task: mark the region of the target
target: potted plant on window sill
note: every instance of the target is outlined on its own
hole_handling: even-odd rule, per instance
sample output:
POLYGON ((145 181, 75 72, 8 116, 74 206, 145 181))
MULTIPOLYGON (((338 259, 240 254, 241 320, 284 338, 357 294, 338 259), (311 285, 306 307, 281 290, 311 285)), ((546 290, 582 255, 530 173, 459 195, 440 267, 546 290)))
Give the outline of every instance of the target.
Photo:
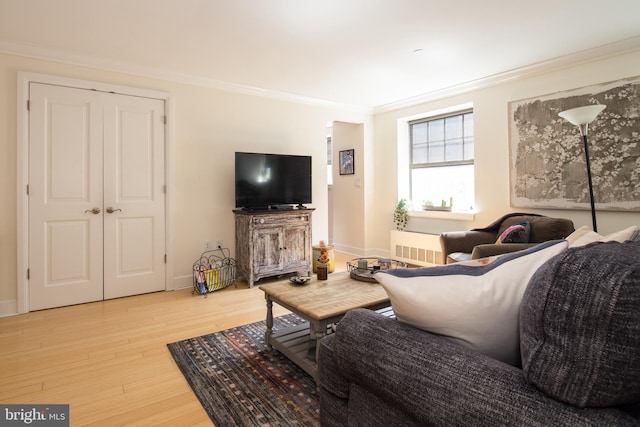
POLYGON ((432 211, 442 211, 449 212, 452 210, 453 198, 450 198, 450 201, 448 206, 446 200, 443 199, 439 205, 436 204, 430 200, 424 202, 423 205, 423 210, 432 211))
POLYGON ((407 225, 409 217, 408 211, 407 200, 403 198, 398 201, 398 202, 394 211, 393 219, 397 230, 402 231, 407 225))

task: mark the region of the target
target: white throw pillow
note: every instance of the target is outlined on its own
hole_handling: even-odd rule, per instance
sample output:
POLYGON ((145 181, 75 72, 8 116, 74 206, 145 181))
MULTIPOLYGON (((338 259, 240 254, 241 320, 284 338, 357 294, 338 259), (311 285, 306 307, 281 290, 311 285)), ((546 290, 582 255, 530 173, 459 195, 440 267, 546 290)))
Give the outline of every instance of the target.
POLYGON ((582 226, 566 237, 566 239, 569 245, 569 247, 572 247, 575 241, 576 241, 586 234, 592 232, 591 228, 586 226, 582 226))
POLYGON ((583 246, 591 243, 598 242, 616 241, 622 243, 633 238, 635 234, 638 230, 638 226, 631 226, 605 236, 598 234, 587 227, 583 226, 567 237, 570 247, 574 247, 583 246))
POLYGON ((398 320, 424 330, 452 338, 484 354, 515 366, 520 364, 518 315, 522 297, 531 277, 539 267, 549 259, 565 250, 568 245, 564 239, 542 243, 526 250, 483 259, 437 267, 389 270, 376 273, 374 277, 384 288, 389 296, 394 311, 398 320))

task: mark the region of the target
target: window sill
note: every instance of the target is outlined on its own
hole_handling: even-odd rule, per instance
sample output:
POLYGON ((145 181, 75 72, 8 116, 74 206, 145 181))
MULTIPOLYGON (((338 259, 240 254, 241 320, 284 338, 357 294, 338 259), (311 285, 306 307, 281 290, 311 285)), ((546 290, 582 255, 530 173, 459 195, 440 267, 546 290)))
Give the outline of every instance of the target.
POLYGON ((473 221, 475 217, 475 212, 453 212, 433 211, 421 210, 419 211, 409 211, 409 216, 412 217, 439 219, 461 221, 473 221))

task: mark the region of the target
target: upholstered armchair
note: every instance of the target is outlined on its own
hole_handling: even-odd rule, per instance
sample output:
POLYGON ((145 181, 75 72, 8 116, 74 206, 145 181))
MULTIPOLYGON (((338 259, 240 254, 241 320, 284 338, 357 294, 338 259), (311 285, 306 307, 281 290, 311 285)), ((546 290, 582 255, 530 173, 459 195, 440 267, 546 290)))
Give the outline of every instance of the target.
POLYGON ((468 231, 443 232, 440 236, 443 258, 447 264, 473 259, 477 259, 516 251, 525 249, 546 241, 565 238, 574 231, 574 225, 572 221, 564 218, 555 218, 527 213, 514 213, 503 216, 486 227, 473 229, 468 231))

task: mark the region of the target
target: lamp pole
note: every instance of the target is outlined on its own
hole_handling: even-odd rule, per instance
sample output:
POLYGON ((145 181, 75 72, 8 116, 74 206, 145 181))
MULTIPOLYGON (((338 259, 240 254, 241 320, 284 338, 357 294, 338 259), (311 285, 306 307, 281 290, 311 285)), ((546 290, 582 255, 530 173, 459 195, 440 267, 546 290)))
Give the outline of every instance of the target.
POLYGON ((583 140, 586 164, 590 202, 592 221, 592 227, 594 232, 597 232, 596 214, 591 172, 590 159, 588 145, 588 125, 596 118, 598 114, 607 107, 604 105, 597 104, 595 105, 585 106, 571 109, 560 112, 559 116, 567 120, 578 127, 583 140))
POLYGON ((584 124, 579 126, 583 139, 584 148, 586 164, 590 202, 592 221, 592 227, 594 232, 597 232, 597 227, 595 207, 592 178, 588 143, 587 130, 588 124, 584 124), (583 126, 584 128, 584 134, 583 131, 583 126))

